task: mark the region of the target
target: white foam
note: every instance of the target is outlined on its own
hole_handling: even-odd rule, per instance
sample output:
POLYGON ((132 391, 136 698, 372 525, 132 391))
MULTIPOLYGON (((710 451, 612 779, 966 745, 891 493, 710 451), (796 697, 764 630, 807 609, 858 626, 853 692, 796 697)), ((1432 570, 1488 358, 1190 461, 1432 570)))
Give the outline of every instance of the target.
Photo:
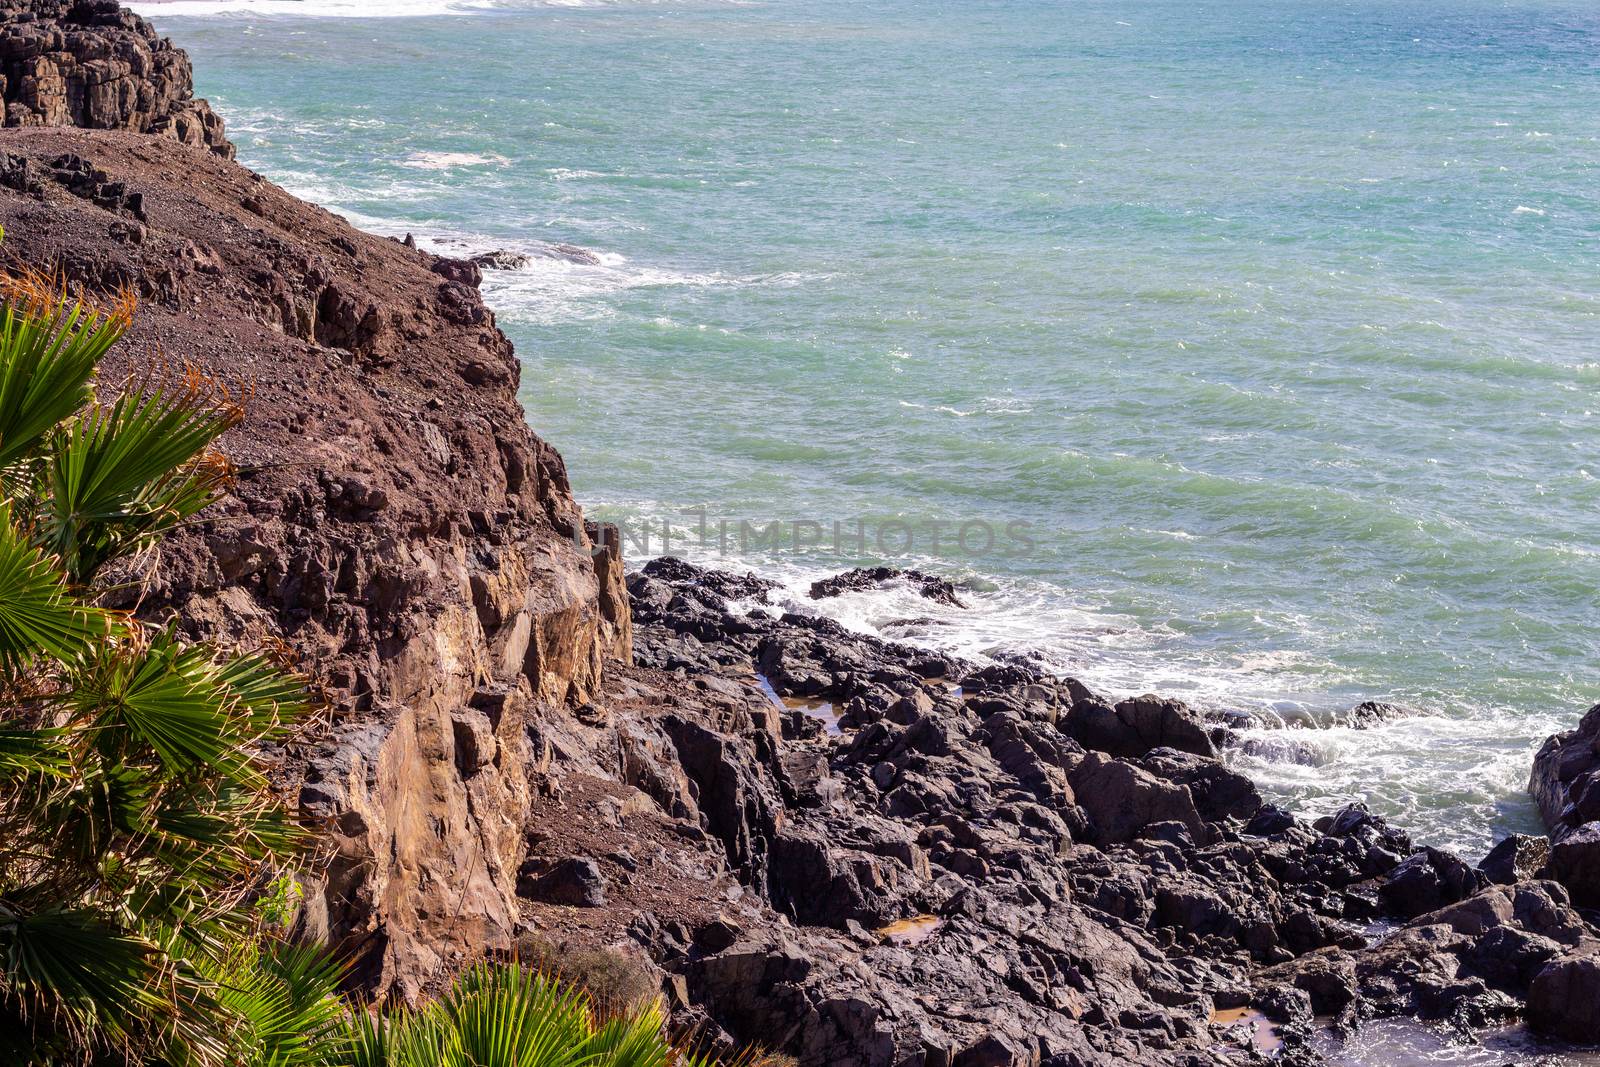
POLYGON ((503 165, 507 162, 504 157, 464 152, 415 152, 406 159, 400 165, 415 169, 441 171, 462 167, 479 166, 496 166, 503 165))
MULTIPOLYGON (((703 547, 687 524, 676 532, 672 551, 700 564, 758 573, 783 584, 769 604, 746 604, 743 609, 823 615, 854 631, 986 662, 1001 654, 1026 656, 1044 670, 1076 678, 1113 700, 1149 691, 1181 699, 1206 712, 1249 711, 1272 726, 1240 730, 1241 741, 1256 741, 1249 752, 1230 748, 1227 759, 1254 779, 1268 798, 1311 818, 1356 801, 1366 802, 1423 841, 1477 857, 1489 847, 1496 827, 1534 831, 1536 819, 1524 793, 1533 753, 1544 736, 1562 728, 1559 715, 1531 718, 1508 708, 1457 703, 1424 707, 1420 713, 1367 728, 1317 727, 1364 698, 1346 693, 1356 680, 1335 665, 1291 649, 1241 650, 1195 646, 1183 632, 1139 621, 1045 582, 1015 578, 986 579, 973 572, 951 575, 949 562, 896 558, 894 565, 940 571, 966 582, 961 609, 930 601, 909 585, 895 583, 817 601, 808 597, 811 582, 843 568, 805 557, 761 557, 758 562, 703 547)), ((636 503, 618 511, 653 518, 672 513, 636 503)))

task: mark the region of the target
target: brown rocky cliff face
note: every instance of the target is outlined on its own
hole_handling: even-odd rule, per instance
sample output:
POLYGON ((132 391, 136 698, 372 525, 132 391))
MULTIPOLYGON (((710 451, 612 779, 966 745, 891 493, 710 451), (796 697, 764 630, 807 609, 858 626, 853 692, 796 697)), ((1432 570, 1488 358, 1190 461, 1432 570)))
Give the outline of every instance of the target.
POLYGON ((5 103, 4 126, 72 126, 151 133, 209 149, 229 159, 235 154, 221 120, 204 100, 194 99, 189 56, 158 36, 147 21, 120 8, 116 0, 0 0, 0 93, 5 103))
POLYGON ((583 702, 598 687, 608 659, 629 657, 630 619, 618 561, 594 557, 559 454, 531 433, 516 395, 520 366, 476 291, 477 269, 364 234, 220 157, 161 138, 85 130, 7 130, 0 134, 0 220, 9 235, 0 253, 10 266, 59 266, 72 281, 100 291, 131 284, 144 298, 136 328, 104 375, 113 382, 159 357, 192 362, 247 400, 248 421, 224 441, 241 472, 236 492, 144 565, 144 611, 174 612, 193 635, 249 642, 272 636, 287 641, 329 696, 331 720, 319 744, 285 754, 284 766, 308 819, 326 829, 332 861, 310 886, 306 925, 359 959, 361 977, 376 988, 409 996, 446 969, 510 938, 525 820, 549 753, 529 739, 528 720, 540 710, 583 702))

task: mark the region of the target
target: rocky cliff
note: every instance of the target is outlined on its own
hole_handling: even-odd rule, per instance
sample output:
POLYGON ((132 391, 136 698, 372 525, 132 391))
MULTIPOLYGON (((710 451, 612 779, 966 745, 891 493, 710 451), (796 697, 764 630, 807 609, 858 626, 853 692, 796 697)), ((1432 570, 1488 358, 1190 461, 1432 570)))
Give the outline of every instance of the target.
POLYGON ((1600 908, 1600 706, 1594 707, 1584 716, 1574 730, 1549 738, 1536 757, 1529 788, 1551 833, 1546 866, 1549 875, 1562 881, 1585 907, 1600 908))
MULTIPOLYGON (((1019 663, 977 664, 850 634, 760 579, 657 560, 625 582, 618 553, 582 521, 558 454, 531 432, 517 399, 518 360, 477 293, 478 268, 364 234, 225 159, 218 142, 176 135, 144 104, 92 113, 120 130, 16 129, 0 132, 0 260, 52 270, 91 290, 137 289, 144 309, 107 375, 167 374, 184 361, 244 400, 249 416, 224 442, 239 471, 236 491, 131 575, 122 602, 204 637, 289 648, 326 697, 325 720, 277 757, 284 793, 326 845, 308 871, 302 933, 332 941, 370 988, 404 998, 424 991, 464 962, 524 940, 570 955, 597 948, 633 953, 661 984, 677 1022, 724 1049, 755 1041, 791 1052, 809 1067, 1082 1067, 1093 1064, 1320 1063, 1319 1044, 1386 1015, 1439 1021, 1460 1033, 1522 1019, 1546 1032, 1584 1041, 1600 1026, 1600 932, 1575 881, 1552 869, 1534 839, 1513 839, 1477 866, 1414 842, 1358 805, 1310 824, 1270 805, 1220 758, 1232 735, 1179 703, 1151 696, 1117 702, 1019 663)), ((35 4, 2 31, 90 55, 68 41, 90 17, 127 31, 168 60, 135 79, 130 100, 187 102, 186 62, 104 4, 35 4)), ((1544 753, 1536 783, 1565 836, 1582 826, 1599 717, 1544 753)), ((858 571, 813 591, 824 598, 896 576, 858 571)), ((924 595, 960 600, 945 584, 914 575, 924 595)))
POLYGON ((160 361, 191 363, 245 402, 248 420, 223 442, 239 468, 237 490, 138 574, 144 612, 176 612, 189 633, 230 640, 287 642, 328 695, 329 721, 315 748, 284 754, 306 818, 326 830, 331 859, 309 899, 308 928, 358 956, 372 985, 410 992, 447 965, 511 937, 524 824, 546 753, 531 745, 524 725, 535 707, 580 704, 598 688, 607 661, 629 657, 628 609, 615 561, 594 558, 559 455, 531 433, 516 398, 518 362, 476 292, 477 269, 364 234, 216 155, 165 138, 83 130, 12 130, 0 135, 0 215, 7 263, 54 269, 93 291, 135 287, 144 306, 110 373, 142 373, 160 361))
POLYGON ((122 9, 116 0, 8 0, 0 4, 0 95, 5 103, 5 127, 70 126, 97 129, 124 129, 167 137, 233 158, 234 148, 226 137, 223 123, 206 102, 193 97, 190 61, 185 53, 157 35, 147 21, 122 9))

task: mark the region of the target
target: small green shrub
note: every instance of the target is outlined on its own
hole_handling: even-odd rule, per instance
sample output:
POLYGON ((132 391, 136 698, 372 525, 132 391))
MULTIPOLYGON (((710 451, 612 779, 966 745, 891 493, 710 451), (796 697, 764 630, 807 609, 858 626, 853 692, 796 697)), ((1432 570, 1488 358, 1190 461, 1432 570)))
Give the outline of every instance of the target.
POLYGON ((605 1012, 624 1013, 639 1010, 653 1003, 661 991, 657 973, 647 961, 620 951, 601 948, 594 949, 557 946, 537 935, 528 935, 518 940, 515 954, 518 961, 527 967, 556 976, 583 989, 599 1009, 605 1012))

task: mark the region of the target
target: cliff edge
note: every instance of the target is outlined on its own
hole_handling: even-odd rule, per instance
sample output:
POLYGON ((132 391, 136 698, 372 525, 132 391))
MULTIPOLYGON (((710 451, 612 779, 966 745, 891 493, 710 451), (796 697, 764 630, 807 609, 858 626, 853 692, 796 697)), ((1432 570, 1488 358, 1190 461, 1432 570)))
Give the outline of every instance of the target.
POLYGON ((306 818, 326 831, 333 860, 307 901, 309 928, 358 958, 366 982, 409 994, 434 974, 511 936, 522 830, 540 762, 523 726, 533 706, 578 704, 597 688, 608 660, 629 657, 629 616, 619 566, 594 556, 559 455, 531 432, 516 397, 518 362, 475 289, 477 269, 362 233, 215 154, 162 138, 115 131, 9 130, 0 133, 0 221, 9 236, 0 251, 7 266, 51 267, 92 292, 134 287, 143 301, 137 324, 108 373, 139 374, 164 361, 190 363, 245 400, 249 418, 223 442, 239 469, 237 490, 136 574, 142 612, 174 614, 193 636, 287 643, 326 694, 331 716, 319 744, 283 756, 306 818))

